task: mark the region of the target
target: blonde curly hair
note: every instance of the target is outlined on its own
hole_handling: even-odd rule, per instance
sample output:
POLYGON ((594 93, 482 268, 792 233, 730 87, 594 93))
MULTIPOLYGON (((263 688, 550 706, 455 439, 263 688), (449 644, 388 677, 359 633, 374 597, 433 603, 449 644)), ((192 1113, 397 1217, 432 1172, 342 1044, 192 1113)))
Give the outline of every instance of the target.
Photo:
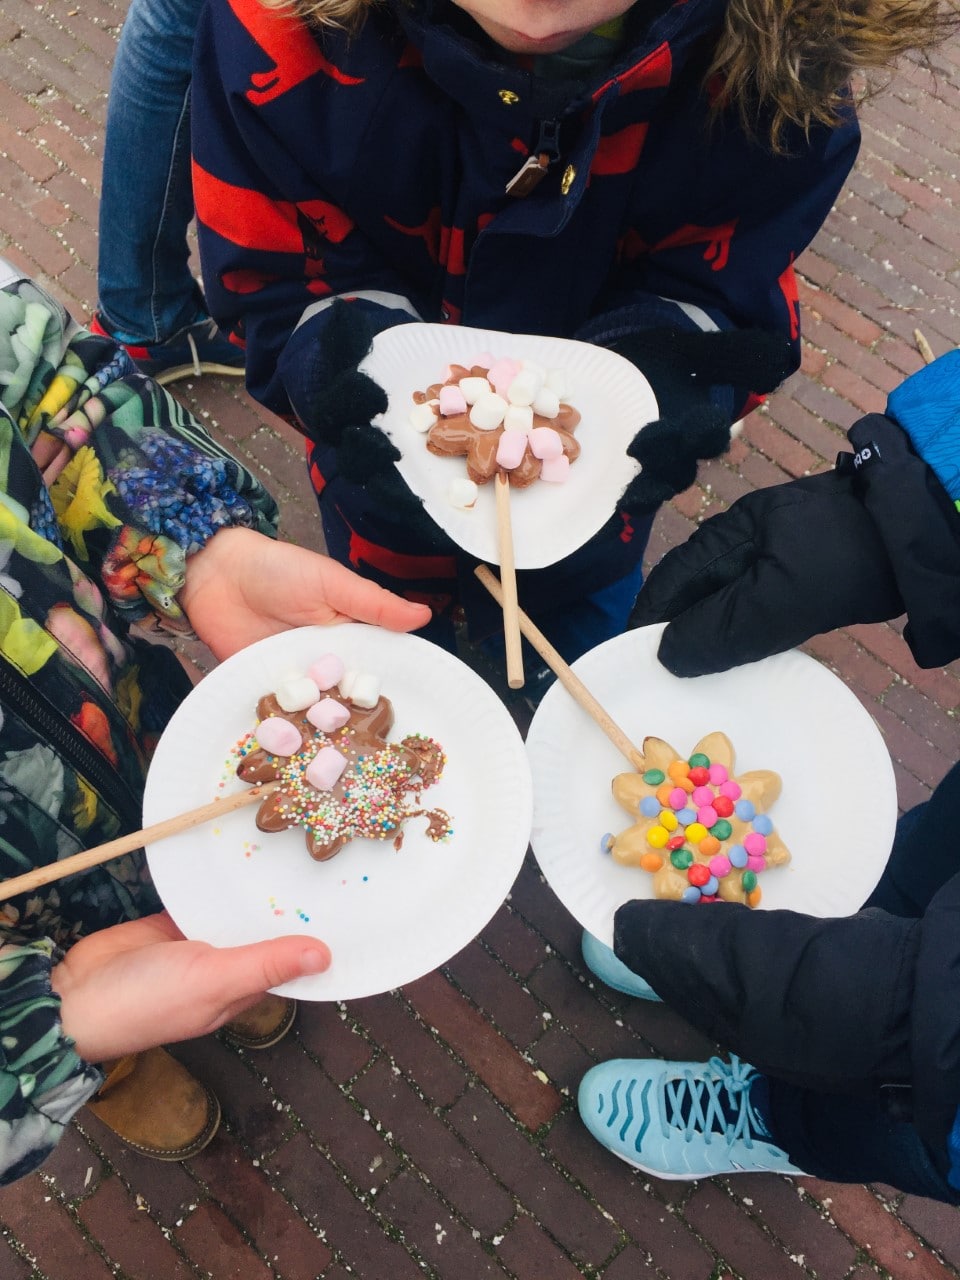
MULTIPOLYGON (((913 50, 923 58, 934 45, 960 26, 960 0, 728 0, 723 29, 705 79, 711 85, 714 116, 732 109, 748 136, 765 136, 772 148, 779 151, 786 126, 795 125, 807 132, 817 124, 835 128, 849 99, 849 83, 856 77, 860 98, 878 87, 871 74, 890 68, 895 59, 913 50)), ((356 31, 378 0, 261 0, 266 6, 286 10, 315 24, 356 31)))

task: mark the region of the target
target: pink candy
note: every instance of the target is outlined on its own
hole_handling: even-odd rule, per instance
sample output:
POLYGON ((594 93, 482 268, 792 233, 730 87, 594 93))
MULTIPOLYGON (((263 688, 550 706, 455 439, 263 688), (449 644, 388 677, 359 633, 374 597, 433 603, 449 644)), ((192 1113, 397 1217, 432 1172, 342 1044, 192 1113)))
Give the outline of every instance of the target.
POLYGON ((327 791, 332 789, 344 771, 347 765, 347 759, 333 747, 328 746, 322 748, 306 768, 305 777, 308 783, 317 789, 327 791))
POLYGON ((333 698, 325 698, 311 705, 306 712, 306 718, 318 729, 325 733, 331 733, 343 727, 350 720, 350 710, 333 698))
POLYGON ((546 459, 542 461, 540 479, 552 483, 564 483, 568 477, 570 465, 569 459, 564 453, 554 459, 546 459))
POLYGON ((726 766, 718 763, 710 765, 708 772, 710 781, 713 785, 719 787, 728 780, 729 775, 726 766))
POLYGON ((670 791, 669 798, 670 807, 676 810, 682 809, 686 806, 687 794, 681 787, 675 787, 670 791))
POLYGON ((718 854, 710 859, 709 866, 711 873, 718 878, 722 878, 729 874, 732 865, 728 857, 723 854, 718 854))
POLYGON ((511 470, 520 465, 526 452, 528 437, 524 431, 511 429, 505 429, 502 433, 498 442, 496 457, 497 464, 507 470, 511 470))
POLYGON ((701 824, 709 829, 718 821, 718 814, 712 805, 704 805, 699 808, 697 812, 697 819, 701 824))
POLYGON ((709 787, 703 786, 699 786, 694 789, 691 797, 694 804, 698 806, 711 805, 714 798, 714 793, 709 787))
POLYGON ((742 787, 732 779, 728 779, 720 784, 719 789, 720 793, 735 801, 740 798, 742 791, 742 787))
POLYGON ((766 837, 756 832, 750 832, 744 837, 742 842, 744 847, 749 855, 757 856, 761 856, 766 853, 767 845, 766 837))
POLYGON ((258 743, 263 750, 271 754, 281 756, 290 756, 300 749, 303 739, 296 727, 284 718, 277 716, 268 716, 258 724, 255 735, 258 743))
POLYGON ((558 432, 549 427, 533 427, 529 434, 530 448, 534 456, 542 460, 554 460, 560 458, 563 454, 563 447, 562 440, 558 432))
POLYGON ((763 872, 766 868, 766 858, 761 855, 749 855, 747 861, 747 869, 756 873, 763 872))
POLYGON ((487 371, 487 377, 497 393, 506 400, 510 384, 520 371, 521 366, 518 361, 507 358, 501 358, 494 361, 487 371))
POLYGON ((341 659, 333 654, 325 654, 316 661, 308 670, 308 675, 316 684, 318 689, 322 691, 336 686, 343 677, 345 668, 341 659))
POLYGON ((439 407, 441 416, 452 416, 465 413, 467 409, 467 402, 459 386, 451 384, 442 386, 439 392, 439 407))

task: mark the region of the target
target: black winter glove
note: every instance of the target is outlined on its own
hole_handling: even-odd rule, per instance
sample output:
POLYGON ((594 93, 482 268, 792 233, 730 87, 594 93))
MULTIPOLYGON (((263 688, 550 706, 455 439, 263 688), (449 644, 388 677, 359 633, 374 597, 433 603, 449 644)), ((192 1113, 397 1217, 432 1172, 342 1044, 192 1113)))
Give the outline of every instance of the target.
POLYGON ((960 521, 931 470, 913 451, 902 429, 883 415, 870 415, 851 428, 850 437, 859 454, 841 454, 837 470, 747 494, 727 511, 705 522, 686 543, 669 552, 649 576, 629 622, 632 627, 668 620, 659 649, 660 660, 676 675, 691 676, 719 671, 789 649, 816 634, 852 624, 886 620, 908 611, 911 617, 905 635, 920 666, 938 666, 960 653, 960 521))

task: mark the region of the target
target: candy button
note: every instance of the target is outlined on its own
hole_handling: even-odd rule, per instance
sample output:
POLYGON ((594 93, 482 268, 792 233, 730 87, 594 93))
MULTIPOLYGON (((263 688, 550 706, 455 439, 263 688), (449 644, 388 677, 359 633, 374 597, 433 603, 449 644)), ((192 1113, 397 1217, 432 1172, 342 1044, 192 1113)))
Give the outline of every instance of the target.
POLYGON ((712 877, 708 867, 700 863, 695 863, 687 869, 687 877, 689 882, 699 888, 703 888, 712 877))
POLYGON ((687 779, 689 772, 689 768, 686 762, 681 760, 674 760, 668 767, 667 771, 670 778, 678 782, 682 779, 687 779))
POLYGON ((642 774, 642 781, 651 786, 657 786, 665 781, 666 776, 662 770, 658 769, 650 769, 642 774))
POLYGON ((754 855, 761 855, 766 853, 767 842, 764 836, 756 832, 750 832, 743 838, 743 844, 748 853, 754 855))
POLYGON ((751 908, 756 908, 760 903, 762 896, 762 889, 758 886, 747 894, 747 905, 751 908))
POLYGON ((729 874, 731 870, 731 862, 728 856, 719 853, 710 859, 709 866, 712 874, 718 878, 722 878, 729 874))
POLYGON ((719 882, 716 876, 710 875, 707 881, 703 884, 701 892, 704 897, 712 897, 716 895, 719 889, 719 882))
POLYGON ((643 816, 650 817, 656 817, 661 811, 661 807, 655 796, 646 796, 641 799, 639 806, 639 811, 643 816))
POLYGON ((762 855, 748 855, 747 868, 750 872, 759 873, 766 869, 766 858, 762 855))
POLYGON ((678 820, 674 811, 665 809, 660 812, 659 817, 660 825, 668 831, 675 831, 678 825, 678 820))
POLYGON ((719 818, 710 828, 710 833, 719 840, 723 841, 730 838, 732 831, 732 825, 727 819, 719 818))
POLYGON ((667 842, 666 848, 672 851, 682 848, 685 842, 685 835, 681 834, 674 834, 667 842))
POLYGON ((713 827, 718 820, 718 815, 716 810, 713 805, 708 804, 700 807, 697 813, 697 821, 709 829, 713 827))
POLYGON ((695 766, 690 768, 689 773, 689 777, 696 787, 703 787, 710 781, 709 770, 702 766, 695 766))
POLYGON ((681 848, 671 854, 670 862, 678 870, 683 871, 689 868, 693 862, 694 856, 690 850, 685 848, 681 848))
POLYGON ((686 828, 687 839, 692 843, 696 844, 708 834, 708 830, 704 825, 699 822, 692 822, 686 828))
POLYGON ((691 797, 693 803, 698 807, 711 804, 714 798, 714 792, 708 787, 701 785, 695 787, 691 797))
POLYGON ((712 808, 713 807, 718 817, 729 818, 734 812, 734 803, 729 797, 719 793, 714 799, 712 808))
POLYGON ((663 848, 666 844, 669 837, 668 833, 662 826, 656 825, 651 827, 647 834, 647 841, 653 848, 663 848))
POLYGON ((757 814, 754 818, 752 824, 754 830, 764 836, 771 834, 773 830, 773 824, 771 819, 765 814, 757 814))
POLYGON ((687 903, 692 904, 699 903, 702 895, 699 889, 693 886, 689 886, 683 890, 680 901, 687 903))
POLYGON ((660 870, 663 865, 663 859, 660 855, 653 853, 644 853, 640 859, 640 868, 648 872, 654 873, 660 870))
POLYGON ((605 854, 611 854, 614 838, 612 833, 608 832, 601 837, 600 846, 600 851, 605 854))
POLYGON ((710 764, 710 758, 704 753, 697 752, 690 756, 688 762, 691 767, 696 767, 709 768, 710 764))
POLYGON ((670 783, 665 782, 657 788, 655 795, 658 802, 661 807, 666 807, 670 806, 670 799, 673 789, 670 783))
POLYGON ((677 786, 671 789, 669 797, 669 804, 672 809, 677 810, 681 809, 686 804, 687 794, 681 787, 677 786))
POLYGON ((710 765, 708 772, 709 774, 709 781, 715 786, 719 786, 729 778, 727 767, 719 763, 715 763, 710 765))
POLYGON ((678 821, 681 825, 686 827, 696 821, 696 811, 689 807, 685 807, 677 812, 678 821))
POLYGON ((742 789, 738 783, 731 778, 720 784, 720 792, 735 801, 741 797, 742 789))
POLYGON ((757 878, 755 873, 750 870, 745 870, 742 876, 742 886, 745 892, 749 893, 757 887, 757 878))
POLYGON ((747 866, 749 856, 745 848, 742 845, 738 844, 730 847, 728 851, 728 855, 731 865, 736 868, 742 868, 747 866))
POLYGON ((707 834, 698 844, 698 849, 701 854, 706 857, 711 857, 719 852, 721 847, 720 842, 714 836, 707 834))
POLYGON ((737 818, 744 822, 752 822, 756 812, 754 804, 750 801, 746 799, 739 799, 735 805, 735 811, 737 818))

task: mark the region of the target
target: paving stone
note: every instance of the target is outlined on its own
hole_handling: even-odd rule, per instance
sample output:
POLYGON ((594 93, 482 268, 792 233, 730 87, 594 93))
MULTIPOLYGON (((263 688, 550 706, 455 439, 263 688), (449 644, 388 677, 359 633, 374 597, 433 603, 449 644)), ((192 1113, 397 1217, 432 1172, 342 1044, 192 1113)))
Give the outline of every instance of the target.
POLYGON ((148 1214, 142 1210, 116 1176, 103 1181, 94 1194, 79 1206, 80 1219, 89 1234, 98 1241, 112 1263, 137 1280, 186 1280, 193 1276, 193 1271, 148 1214))
POLYGON ((40 1168, 42 1179, 51 1181, 57 1195, 72 1203, 95 1192, 104 1174, 105 1168, 103 1161, 75 1126, 71 1125, 64 1134, 57 1146, 40 1168))
POLYGON ((435 1104, 448 1105, 461 1095, 467 1083, 467 1075, 462 1065, 440 1044, 435 1041, 429 1030, 410 1008, 399 992, 351 1003, 348 1009, 397 1064, 435 1104))
POLYGON ((272 1280, 272 1271, 217 1205, 207 1201, 200 1204, 175 1233, 175 1237, 192 1261, 216 1280, 272 1280))
POLYGON ((552 1280, 575 1280, 582 1275, 580 1268, 569 1259, 530 1217, 521 1216, 506 1232, 497 1246, 498 1253, 512 1274, 520 1280, 539 1280, 543 1277, 548 1277, 552 1280))
POLYGON ((8 1231, 28 1256, 35 1260, 40 1271, 54 1280, 109 1280, 113 1273, 93 1243, 88 1240, 36 1174, 0 1189, 0 1229, 8 1231))
POLYGON ((492 1280, 496 1277, 506 1277, 507 1273, 483 1248, 482 1244, 458 1219, 451 1215, 434 1189, 410 1172, 405 1171, 392 1181, 378 1201, 378 1209, 402 1232, 407 1244, 435 1270, 439 1280, 459 1280, 468 1276, 472 1280, 492 1280))
POLYGON ((799 1265, 775 1242, 768 1237, 736 1204, 718 1181, 705 1181, 698 1184, 684 1211, 685 1218, 745 1280, 798 1280, 803 1274, 799 1265))

